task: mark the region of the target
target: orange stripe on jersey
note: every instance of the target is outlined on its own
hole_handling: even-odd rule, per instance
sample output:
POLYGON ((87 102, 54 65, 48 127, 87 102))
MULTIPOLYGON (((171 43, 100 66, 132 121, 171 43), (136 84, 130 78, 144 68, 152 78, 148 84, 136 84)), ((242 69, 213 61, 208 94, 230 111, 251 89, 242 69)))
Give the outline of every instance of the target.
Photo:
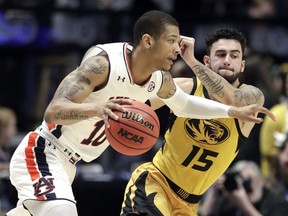
MULTIPOLYGON (((27 168, 31 178, 32 182, 35 180, 40 178, 40 173, 37 167, 36 160, 35 156, 34 149, 36 145, 38 134, 36 133, 31 133, 29 137, 28 144, 28 145, 25 149, 25 159, 27 168)), ((37 199, 40 200, 45 200, 44 196, 37 196, 37 199)))
POLYGON ((38 135, 37 133, 31 133, 30 137, 29 135, 28 145, 25 149, 25 153, 26 159, 25 157, 26 163, 26 165, 28 170, 30 174, 31 180, 34 181, 34 180, 39 178, 40 176, 40 175, 35 162, 35 155, 33 149, 35 148, 37 140, 35 139, 39 136, 38 135))
POLYGON ((52 129, 56 129, 56 125, 54 124, 48 124, 48 128, 50 132, 52 129))

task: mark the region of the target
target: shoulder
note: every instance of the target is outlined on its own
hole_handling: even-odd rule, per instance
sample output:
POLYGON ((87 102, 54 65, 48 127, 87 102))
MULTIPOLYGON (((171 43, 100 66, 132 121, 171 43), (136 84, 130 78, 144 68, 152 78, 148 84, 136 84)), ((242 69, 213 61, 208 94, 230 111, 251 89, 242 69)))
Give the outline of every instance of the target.
POLYGON ((129 44, 127 43, 122 43, 118 42, 120 43, 116 43, 98 44, 88 49, 83 58, 82 62, 93 56, 104 56, 108 57, 111 53, 124 52, 125 49, 124 48, 129 46, 129 44))
POLYGON ((174 95, 176 91, 176 87, 174 82, 173 79, 172 74, 171 76, 170 72, 165 71, 161 71, 162 75, 162 83, 161 87, 158 92, 157 94, 160 98, 167 99, 174 95))
POLYGON ((171 76, 170 72, 165 71, 161 71, 161 72, 163 79, 163 85, 167 84, 174 83, 172 75, 171 76))
POLYGON ((92 57, 87 58, 84 60, 82 62, 79 68, 83 68, 84 67, 85 69, 93 71, 94 70, 102 70, 100 71, 107 70, 108 72, 109 64, 109 63, 107 55, 104 53, 99 53, 101 54, 90 56, 92 57))
POLYGON ((83 79, 87 79, 91 85, 95 87, 98 86, 98 87, 104 85, 104 83, 107 83, 109 72, 110 65, 107 57, 104 53, 104 55, 99 54, 101 55, 95 55, 88 58, 83 61, 80 65, 75 72, 76 72, 78 77, 83 79))
POLYGON ((238 94, 237 92, 238 97, 240 96, 244 97, 247 104, 245 105, 254 104, 256 103, 262 106, 264 105, 265 99, 263 92, 258 88, 252 85, 244 84, 242 84, 242 85, 238 87, 238 94))

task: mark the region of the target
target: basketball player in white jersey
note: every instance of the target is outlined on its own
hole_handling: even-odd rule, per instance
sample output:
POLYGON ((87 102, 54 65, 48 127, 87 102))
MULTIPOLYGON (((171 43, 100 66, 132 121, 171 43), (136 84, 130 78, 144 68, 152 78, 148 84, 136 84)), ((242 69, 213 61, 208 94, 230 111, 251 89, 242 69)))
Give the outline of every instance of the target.
POLYGON ((158 96, 172 109, 175 114, 183 117, 210 118, 220 117, 225 118, 239 118, 244 121, 250 121, 259 123, 263 120, 256 115, 260 112, 275 118, 266 108, 258 105, 253 105, 241 108, 232 107, 214 101, 187 95, 175 85, 169 70, 179 53, 185 61, 190 58, 190 41, 180 36, 178 22, 168 14, 158 11, 149 11, 139 18, 134 27, 134 42, 133 47, 127 43, 114 43, 94 46, 88 51, 79 67, 66 76, 60 84, 45 112, 42 125, 34 131, 27 134, 16 150, 11 161, 11 181, 17 190, 19 199, 17 207, 9 212, 7 216, 23 216, 27 215, 42 216, 60 215, 65 216, 77 216, 76 203, 71 186, 76 172, 75 164, 81 159, 87 163, 95 159, 110 145, 105 138, 104 127, 110 127, 107 121, 108 117, 118 119, 112 110, 127 111, 120 105, 131 103, 132 99, 144 102, 153 96, 158 96))

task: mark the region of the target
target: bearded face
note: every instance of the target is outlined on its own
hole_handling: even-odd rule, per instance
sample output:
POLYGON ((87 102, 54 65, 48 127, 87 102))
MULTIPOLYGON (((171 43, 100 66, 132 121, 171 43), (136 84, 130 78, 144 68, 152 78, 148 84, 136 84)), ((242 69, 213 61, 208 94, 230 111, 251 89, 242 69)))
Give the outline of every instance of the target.
POLYGON ((240 43, 234 40, 228 39, 220 39, 213 44, 211 48, 210 55, 211 56, 206 56, 204 57, 204 61, 206 65, 207 66, 215 72, 227 80, 231 84, 235 82, 241 75, 241 74, 244 70, 245 62, 243 59, 243 55, 240 43))
POLYGON ((226 73, 222 74, 224 73, 221 74, 222 69, 223 70, 227 70, 228 69, 223 69, 221 68, 217 70, 219 71, 213 70, 213 68, 210 68, 218 74, 222 76, 225 79, 231 84, 235 82, 238 78, 239 79, 242 73, 243 72, 238 71, 234 71, 234 69, 230 69, 231 73, 232 74, 224 74, 226 73))

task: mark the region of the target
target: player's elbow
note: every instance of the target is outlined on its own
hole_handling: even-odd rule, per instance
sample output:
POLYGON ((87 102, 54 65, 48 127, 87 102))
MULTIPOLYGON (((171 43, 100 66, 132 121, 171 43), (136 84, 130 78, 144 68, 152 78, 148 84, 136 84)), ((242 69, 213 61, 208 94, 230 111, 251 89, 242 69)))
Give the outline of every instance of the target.
POLYGON ((53 103, 51 102, 46 109, 44 113, 44 119, 47 124, 57 124, 57 118, 58 120, 60 115, 61 117, 61 112, 62 108, 61 105, 57 104, 58 103, 53 103))
POLYGON ((54 123, 53 120, 52 114, 53 115, 49 108, 50 107, 48 107, 45 112, 44 115, 44 121, 48 124, 53 124, 54 123))

